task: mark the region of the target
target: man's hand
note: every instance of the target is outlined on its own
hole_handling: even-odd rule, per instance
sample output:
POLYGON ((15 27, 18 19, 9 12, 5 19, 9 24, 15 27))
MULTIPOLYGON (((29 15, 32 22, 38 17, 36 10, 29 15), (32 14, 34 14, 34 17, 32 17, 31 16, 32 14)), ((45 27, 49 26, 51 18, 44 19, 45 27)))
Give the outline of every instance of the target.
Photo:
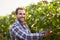
POLYGON ((49 36, 54 32, 52 30, 46 31, 48 32, 44 31, 39 33, 41 37, 45 37, 49 36))
POLYGON ((46 32, 45 35, 46 36, 50 36, 53 32, 54 31, 50 30, 46 32))

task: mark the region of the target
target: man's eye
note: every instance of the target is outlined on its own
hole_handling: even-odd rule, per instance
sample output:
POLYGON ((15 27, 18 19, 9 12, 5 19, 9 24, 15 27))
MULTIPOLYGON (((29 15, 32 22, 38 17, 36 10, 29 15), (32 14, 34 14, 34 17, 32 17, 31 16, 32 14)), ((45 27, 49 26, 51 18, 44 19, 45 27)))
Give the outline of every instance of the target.
POLYGON ((26 13, 22 14, 25 15, 25 14, 26 13))

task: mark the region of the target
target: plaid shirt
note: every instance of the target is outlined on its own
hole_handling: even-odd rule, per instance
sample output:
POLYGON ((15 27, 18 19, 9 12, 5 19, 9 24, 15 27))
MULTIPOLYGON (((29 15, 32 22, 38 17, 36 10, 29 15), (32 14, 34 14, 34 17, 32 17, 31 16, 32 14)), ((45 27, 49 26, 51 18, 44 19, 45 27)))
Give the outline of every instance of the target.
POLYGON ((31 33, 28 27, 26 26, 28 25, 21 25, 21 24, 17 19, 16 21, 12 26, 10 32, 11 40, 38 40, 42 35, 42 33, 31 33))

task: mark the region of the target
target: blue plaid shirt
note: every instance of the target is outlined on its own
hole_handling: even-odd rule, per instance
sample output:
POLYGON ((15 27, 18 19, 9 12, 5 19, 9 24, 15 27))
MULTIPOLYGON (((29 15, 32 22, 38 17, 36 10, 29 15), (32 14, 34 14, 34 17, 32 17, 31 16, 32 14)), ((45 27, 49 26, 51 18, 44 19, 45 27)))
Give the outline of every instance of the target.
POLYGON ((11 40, 37 40, 44 34, 40 33, 31 33, 27 25, 22 25, 17 19, 16 21, 12 26, 10 32, 11 40))

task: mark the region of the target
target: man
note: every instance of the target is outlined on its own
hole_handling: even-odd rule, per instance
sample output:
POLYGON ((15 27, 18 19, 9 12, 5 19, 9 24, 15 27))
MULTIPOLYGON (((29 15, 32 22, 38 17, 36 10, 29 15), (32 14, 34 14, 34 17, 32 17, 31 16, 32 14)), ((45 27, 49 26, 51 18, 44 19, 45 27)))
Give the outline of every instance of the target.
POLYGON ((17 8, 16 11, 16 20, 14 24, 12 26, 10 32, 11 40, 37 40, 41 37, 44 37, 45 33, 46 32, 36 33, 31 33, 28 27, 25 22, 26 13, 24 9, 22 8, 17 8))

